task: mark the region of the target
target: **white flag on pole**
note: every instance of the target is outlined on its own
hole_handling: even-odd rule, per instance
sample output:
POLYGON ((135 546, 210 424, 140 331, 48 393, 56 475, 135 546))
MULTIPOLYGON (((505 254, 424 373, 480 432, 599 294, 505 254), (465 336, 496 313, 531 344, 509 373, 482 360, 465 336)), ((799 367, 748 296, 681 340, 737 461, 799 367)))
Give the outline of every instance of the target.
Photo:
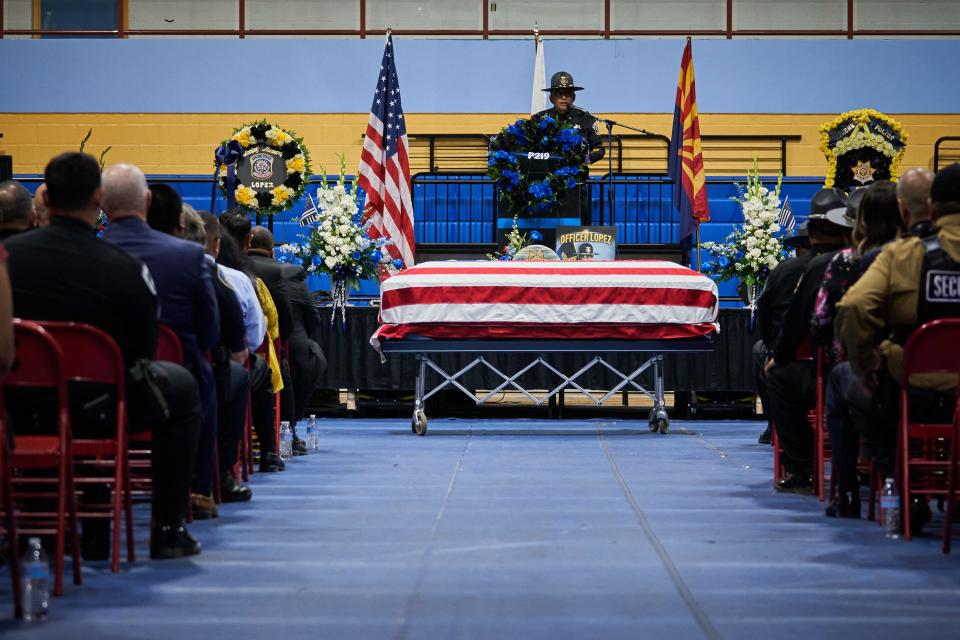
POLYGON ((546 73, 544 59, 543 43, 539 36, 535 34, 536 49, 532 93, 531 108, 530 113, 532 115, 547 108, 548 104, 547 98, 548 94, 543 90, 547 88, 546 79, 546 73))

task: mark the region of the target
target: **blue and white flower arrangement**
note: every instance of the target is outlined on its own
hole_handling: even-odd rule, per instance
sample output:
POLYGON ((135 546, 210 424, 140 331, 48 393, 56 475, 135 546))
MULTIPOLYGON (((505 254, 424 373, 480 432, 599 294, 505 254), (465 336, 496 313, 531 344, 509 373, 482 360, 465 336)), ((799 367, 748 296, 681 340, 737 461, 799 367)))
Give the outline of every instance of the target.
POLYGON ((308 274, 328 274, 331 279, 333 306, 340 309, 342 314, 350 289, 357 288, 361 279, 371 279, 384 277, 394 273, 402 267, 402 261, 392 259, 383 248, 391 242, 383 238, 371 239, 368 233, 370 222, 364 223, 357 199, 356 181, 350 188, 346 187, 344 158, 341 154, 339 178, 332 186, 325 182, 316 192, 317 220, 310 225, 308 233, 300 235, 304 242, 281 245, 277 250, 277 257, 279 261, 303 266, 308 274))

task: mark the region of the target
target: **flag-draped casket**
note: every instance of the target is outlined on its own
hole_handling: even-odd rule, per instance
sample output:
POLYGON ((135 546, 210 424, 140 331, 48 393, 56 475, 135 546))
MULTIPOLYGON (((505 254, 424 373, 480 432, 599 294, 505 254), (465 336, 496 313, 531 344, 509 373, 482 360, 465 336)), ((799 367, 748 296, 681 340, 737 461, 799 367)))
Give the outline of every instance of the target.
POLYGON ((422 263, 384 281, 381 288, 381 326, 378 339, 402 338, 412 335, 436 338, 599 339, 675 339, 701 336, 716 332, 718 300, 716 283, 701 274, 671 262, 653 261, 581 262, 482 261, 462 262, 451 261, 422 263))

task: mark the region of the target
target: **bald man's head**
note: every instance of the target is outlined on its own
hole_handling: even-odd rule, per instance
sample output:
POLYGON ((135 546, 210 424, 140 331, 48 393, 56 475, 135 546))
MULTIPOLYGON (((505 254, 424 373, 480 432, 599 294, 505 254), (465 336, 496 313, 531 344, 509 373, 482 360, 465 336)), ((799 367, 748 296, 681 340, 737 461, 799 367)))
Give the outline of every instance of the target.
POLYGON ((274 238, 272 233, 265 227, 259 226, 255 226, 252 230, 249 250, 272 256, 274 247, 274 238))
POLYGON ((111 220, 119 218, 135 216, 145 219, 150 201, 150 194, 144 174, 137 166, 129 164, 116 164, 106 169, 103 174, 102 183, 104 194, 102 207, 111 220))
POLYGON ((10 230, 23 231, 34 226, 32 217, 33 211, 33 205, 30 192, 19 182, 12 180, 0 182, 0 227, 10 230))
POLYGON ((930 218, 929 205, 930 192, 934 174, 925 168, 915 167, 903 173, 897 185, 897 198, 902 218, 908 227, 930 218))

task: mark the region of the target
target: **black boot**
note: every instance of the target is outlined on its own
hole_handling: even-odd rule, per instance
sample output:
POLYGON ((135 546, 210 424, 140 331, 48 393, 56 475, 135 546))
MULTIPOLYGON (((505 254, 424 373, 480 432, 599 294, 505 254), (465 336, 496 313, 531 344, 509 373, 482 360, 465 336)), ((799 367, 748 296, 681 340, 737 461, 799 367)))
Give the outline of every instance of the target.
POLYGON ((241 485, 236 482, 232 474, 228 471, 221 474, 221 500, 223 503, 242 502, 249 501, 252 497, 252 491, 249 486, 241 485))
POLYGON ((271 452, 267 452, 265 453, 261 453, 260 460, 259 471, 267 473, 270 472, 285 471, 285 464, 278 454, 271 452))
POLYGON ((183 525, 162 525, 154 527, 151 543, 150 555, 152 559, 171 559, 195 555, 200 553, 200 544, 186 529, 183 525))
POLYGON ((787 493, 813 494, 813 480, 812 475, 808 472, 802 473, 788 473, 786 477, 776 482, 775 487, 776 491, 787 493))
POLYGON ((824 512, 827 517, 838 518, 846 518, 859 519, 861 516, 861 504, 860 497, 858 492, 840 492, 831 502, 824 512))

